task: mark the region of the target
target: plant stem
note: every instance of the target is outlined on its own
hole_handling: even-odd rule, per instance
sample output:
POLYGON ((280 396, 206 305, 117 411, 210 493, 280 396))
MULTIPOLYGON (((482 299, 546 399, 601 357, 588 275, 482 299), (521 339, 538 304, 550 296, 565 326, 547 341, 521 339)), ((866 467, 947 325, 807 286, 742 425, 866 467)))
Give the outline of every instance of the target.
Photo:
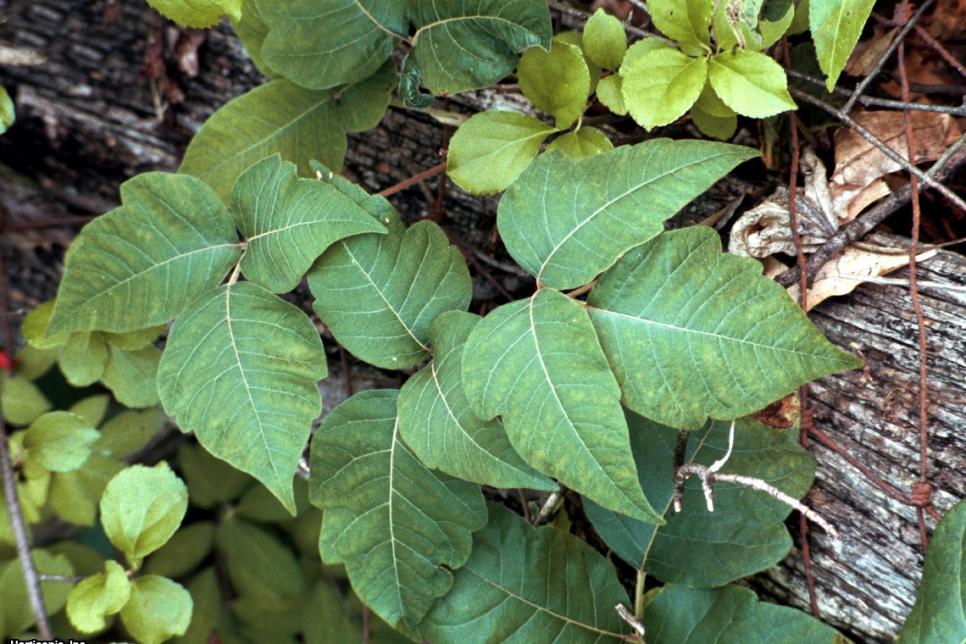
POLYGON ((402 191, 428 178, 438 175, 445 171, 448 162, 444 161, 416 175, 402 181, 378 193, 380 196, 387 197, 402 191))

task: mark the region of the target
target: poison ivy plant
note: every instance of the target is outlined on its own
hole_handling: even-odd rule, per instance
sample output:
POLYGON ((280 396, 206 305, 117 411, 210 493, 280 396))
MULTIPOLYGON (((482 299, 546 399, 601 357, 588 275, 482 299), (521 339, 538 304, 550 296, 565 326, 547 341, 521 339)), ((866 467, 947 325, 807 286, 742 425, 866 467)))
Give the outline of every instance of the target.
MULTIPOLYGON (((121 186, 121 206, 86 225, 69 249, 59 293, 23 319, 24 349, 13 372, 0 374, 0 410, 9 428, 17 498, 29 529, 53 517, 87 528, 79 539, 33 551, 41 572, 64 580, 42 588, 56 627, 69 635, 154 642, 353 641, 364 632, 369 641, 626 641, 635 631, 614 606, 636 612, 651 641, 836 641, 837 633, 801 612, 763 603, 735 583, 778 562, 790 550, 786 505, 756 490, 717 480, 710 513, 697 479, 685 483, 680 513, 672 511, 678 447, 689 465, 723 461, 721 472, 755 477, 799 499, 811 484, 815 465, 791 434, 745 418, 814 378, 861 364, 829 343, 756 263, 723 253, 716 231, 701 226, 665 232, 665 222, 756 151, 724 143, 653 138, 627 126, 664 127, 687 115, 706 136, 730 139, 741 115, 762 119, 794 108, 782 68, 766 53, 806 12, 787 0, 736 2, 649 0, 656 37, 631 42, 621 20, 598 10, 581 31, 554 33, 543 0, 284 0, 152 0, 151 4, 183 25, 211 26, 227 15, 267 81, 212 114, 190 142, 179 173, 146 172, 121 186), (497 262, 517 280, 497 306, 480 305, 453 218, 417 219, 338 174, 350 134, 376 127, 391 102, 460 125, 448 145, 446 171, 471 194, 501 194, 494 231, 519 270, 497 262), (337 353, 391 371, 401 388, 361 391, 330 411, 322 405, 328 361, 337 353), (434 97, 490 86, 514 72, 528 113, 507 111, 511 102, 468 118, 431 108, 434 97), (615 565, 587 542, 587 517, 608 550, 659 586, 632 601, 615 565), (64 384, 95 389, 63 396, 64 384)), ((961 605, 937 588, 950 581, 935 561, 954 557, 956 510, 937 532, 921 596, 903 637, 946 632, 961 605)), ((811 14, 819 60, 833 83, 865 17, 813 0, 811 14)), ((3 504, 0 508, 0 631, 15 637, 33 624, 3 504)), ((467 256, 481 275, 489 258, 467 256)))
POLYGON ((4 87, 0 86, 0 134, 2 134, 13 125, 16 119, 15 111, 15 107, 12 99, 7 91, 4 87))
POLYGON ((831 92, 837 81, 860 37, 874 5, 874 0, 809 0, 808 22, 811 32, 819 64, 826 77, 826 87, 831 92))

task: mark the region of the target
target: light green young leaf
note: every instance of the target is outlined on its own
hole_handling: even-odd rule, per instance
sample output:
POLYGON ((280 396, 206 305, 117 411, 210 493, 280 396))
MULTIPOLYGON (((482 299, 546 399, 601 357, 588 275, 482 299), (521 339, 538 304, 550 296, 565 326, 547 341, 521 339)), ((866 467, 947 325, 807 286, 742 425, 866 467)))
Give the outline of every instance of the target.
POLYGON ((447 236, 438 225, 429 221, 421 221, 406 229, 392 206, 383 200, 378 217, 389 230, 389 235, 363 235, 340 241, 322 255, 308 275, 309 286, 315 298, 314 309, 339 343, 359 359, 382 368, 403 369, 421 363, 429 354, 429 325, 442 311, 467 309, 472 295, 471 279, 461 252, 449 243, 447 236))
POLYGON ((226 15, 235 21, 242 20, 242 0, 147 0, 149 5, 166 17, 184 27, 201 28, 206 28, 214 26, 226 15))
POLYGON ((464 345, 462 365, 463 384, 472 410, 484 420, 501 415, 511 444, 527 463, 604 506, 646 521, 661 522, 639 486, 637 472, 630 450, 627 426, 619 403, 620 391, 595 335, 588 315, 581 304, 552 289, 543 289, 530 298, 499 307, 475 327, 464 345))
POLYGON ((232 518, 219 525, 216 535, 217 548, 223 553, 233 587, 241 596, 255 599, 265 606, 280 606, 293 599, 301 597, 305 591, 305 582, 297 560, 292 550, 270 532, 245 520, 232 518))
POLYGON ((598 8, 585 25, 583 33, 583 48, 589 58, 595 63, 605 69, 615 70, 619 67, 627 49, 627 40, 622 23, 619 19, 606 13, 602 9, 598 8))
MULTIPOLYGON (((0 624, 5 635, 12 635, 22 633, 36 621, 28 597, 20 562, 15 558, 4 563, 0 563, 0 586, 2 601, 0 605, 0 624)), ((43 549, 34 548, 31 555, 38 573, 45 575, 55 575, 70 576, 74 574, 73 566, 65 555, 56 555, 43 549)), ((61 610, 66 602, 70 586, 60 581, 42 581, 40 585, 45 608, 48 614, 54 614, 61 610)))
POLYGON ((723 140, 731 138, 737 129, 737 118, 736 113, 719 99, 709 82, 702 91, 691 111, 692 120, 701 132, 709 136, 723 140))
POLYGON ((607 136, 596 128, 585 126, 577 130, 571 131, 555 139, 548 145, 547 150, 560 150, 572 159, 577 160, 590 157, 613 149, 613 145, 607 136))
POLYGON ((811 0, 809 7, 809 24, 820 68, 826 74, 826 87, 830 93, 835 86, 837 81, 860 37, 874 5, 874 0, 811 0))
POLYGON ((28 453, 28 461, 53 472, 67 472, 81 468, 90 455, 92 446, 100 436, 99 432, 83 418, 72 413, 61 411, 53 411, 45 414, 35 420, 26 431, 23 444, 28 453))
POLYGON ((709 227, 693 227, 669 232, 629 252, 602 278, 588 296, 589 314, 623 392, 623 403, 638 413, 676 428, 699 428, 709 417, 728 420, 755 412, 811 380, 827 374, 861 366, 861 362, 828 342, 777 283, 762 276, 759 262, 721 252, 719 235, 709 227))
POLYGON ((25 378, 32 381, 37 379, 47 373, 57 361, 57 350, 53 349, 40 349, 27 345, 19 350, 15 355, 18 376, 25 378))
POLYGON ((183 576, 195 569, 210 553, 214 543, 215 531, 215 524, 209 521, 201 521, 184 526, 178 530, 168 542, 147 559, 144 569, 145 573, 175 578, 183 576))
POLYGON ((720 53, 711 59, 708 76, 712 87, 723 102, 737 113, 754 118, 765 118, 785 111, 798 109, 787 90, 787 80, 784 71, 778 63, 768 56, 758 52, 746 50, 720 53))
POLYGON ((603 71, 600 66, 589 58, 584 48, 584 37, 582 32, 577 30, 569 30, 556 33, 553 37, 553 42, 557 42, 578 47, 583 54, 585 62, 589 70, 590 76, 590 92, 593 93, 596 89, 597 85, 601 78, 603 71))
POLYGON ((194 301, 191 312, 179 318, 171 330, 158 372, 160 398, 167 414, 176 416, 183 431, 193 432, 207 451, 263 482, 294 515, 295 511, 292 482, 313 421, 320 414, 322 401, 316 383, 327 375, 326 359, 318 331, 304 312, 261 287, 249 282, 240 282, 212 289, 194 301))
POLYGON ((284 293, 294 289, 319 255, 335 242, 346 237, 363 233, 384 233, 386 229, 363 209, 330 184, 313 179, 297 179, 295 165, 284 161, 276 154, 257 163, 243 173, 235 183, 231 193, 231 211, 237 227, 247 240, 247 249, 241 260, 241 270, 246 278, 273 292, 284 293))
POLYGON ((619 70, 619 74, 623 76, 626 73, 630 66, 635 64, 641 57, 650 52, 662 49, 678 51, 670 44, 659 38, 645 38, 634 43, 629 47, 625 55, 619 70))
POLYGON ((222 460, 212 456, 199 446, 183 444, 178 449, 178 463, 188 486, 192 505, 205 509, 210 509, 220 504, 232 501, 238 497, 246 487, 253 482, 250 477, 222 460))
POLYGON ((167 578, 153 575, 136 578, 132 585, 130 598, 120 613, 121 621, 129 633, 141 644, 158 644, 175 636, 184 634, 190 624, 193 605, 191 595, 179 584, 167 578))
POLYGON ((47 300, 30 311, 24 319, 21 328, 22 335, 29 345, 38 349, 51 349, 59 347, 67 343, 70 338, 70 333, 64 332, 49 336, 47 334, 48 325, 54 309, 55 300, 47 300))
POLYGON ((81 417, 92 427, 98 427, 103 421, 107 413, 111 399, 109 395, 105 394, 97 394, 82 399, 71 406, 68 410, 71 413, 81 417))
POLYGON ((103 384, 110 389, 119 402, 129 408, 143 408, 158 405, 157 372, 162 352, 154 346, 150 346, 134 351, 126 351, 110 346, 110 357, 102 377, 103 384))
POLYGON ((447 175, 458 185, 471 194, 478 195, 497 193, 507 189, 536 157, 544 140, 556 130, 533 117, 517 113, 495 110, 487 110, 471 117, 457 129, 450 142, 447 160, 447 175))
POLYGON ((104 572, 86 578, 70 589, 67 599, 66 612, 71 623, 80 633, 90 634, 97 633, 107 627, 107 617, 119 613, 129 599, 131 592, 131 584, 123 567, 112 559, 104 562, 104 572))
POLYGON ((184 635, 173 640, 177 644, 198 644, 207 643, 212 632, 222 617, 222 611, 223 602, 217 574, 213 567, 207 567, 192 578, 187 587, 192 599, 192 612, 190 624, 184 635))
POLYGON ((452 94, 491 85, 511 72, 516 64, 518 54, 531 47, 549 48, 551 39, 551 24, 548 6, 544 0, 444 0, 433 2, 409 2, 409 17, 416 27, 411 55, 421 71, 423 83, 434 94, 452 94))
POLYGON ((523 488, 555 490, 557 485, 528 466, 513 449, 499 420, 482 421, 470 408, 462 383, 462 351, 468 335, 480 320, 478 316, 459 311, 449 311, 437 317, 430 329, 430 340, 435 359, 407 381, 400 391, 398 405, 400 435, 415 454, 427 467, 439 470, 461 479, 500 488, 523 488))
POLYGON ((502 198, 498 211, 498 229, 509 253, 544 285, 559 289, 574 288, 587 284, 629 250, 660 233, 664 221, 740 163, 758 154, 756 150, 711 142, 656 139, 632 146, 626 146, 576 162, 560 152, 543 154, 527 169, 502 198))
POLYGON ((914 606, 903 627, 898 639, 899 644, 924 644, 932 642, 960 642, 966 639, 966 586, 963 581, 966 574, 966 502, 961 501, 945 514, 945 516, 936 528, 926 554, 922 580, 914 606))
POLYGON ((584 59, 584 55, 578 47, 554 40, 549 51, 538 48, 529 49, 521 58, 517 67, 517 71, 521 92, 537 108, 554 117, 558 129, 566 128, 572 125, 584 111, 590 92, 590 72, 584 59))
POLYGON ((600 79, 596 89, 598 100, 613 113, 622 116, 628 113, 626 105, 623 98, 622 89, 622 77, 615 73, 600 79))
MULTIPOLYGON (((718 587, 771 567, 788 555, 792 542, 784 522, 792 508, 757 490, 720 482, 714 484, 714 513, 708 513, 700 483, 695 477, 687 481, 680 514, 672 510, 674 475, 673 463, 678 431, 653 422, 628 412, 631 442, 642 489, 668 523, 659 527, 632 519, 587 501, 584 508, 595 529, 608 546, 624 561, 665 582, 679 582, 694 587, 718 587)), ((770 428, 750 419, 736 422, 734 449, 723 470, 763 479, 795 498, 803 496, 813 482, 815 461, 799 443, 795 432, 770 428)), ((685 462, 708 464, 724 456, 727 451, 730 423, 720 422, 689 433, 685 462)))
POLYGON ((208 119, 189 144, 179 172, 197 177, 212 187, 221 198, 227 201, 233 184, 242 172, 259 160, 277 153, 285 160, 295 163, 301 176, 311 176, 309 161, 315 157, 334 169, 341 167, 346 150, 346 139, 338 106, 334 100, 335 91, 316 92, 304 89, 286 80, 279 79, 257 87, 225 104, 208 119))
POLYGON ((804 612, 788 607, 758 601, 753 591, 736 586, 729 586, 716 590, 691 589, 684 585, 672 584, 663 587, 645 609, 643 622, 648 634, 648 644, 704 644, 708 642, 740 642, 744 644, 841 644, 847 641, 833 629, 804 612))
POLYGON ((62 373, 67 381, 74 387, 83 387, 91 385, 102 378, 110 358, 110 353, 101 333, 97 332, 72 333, 66 345, 59 350, 58 357, 58 364, 62 373))
POLYGON ((621 69, 623 101, 634 120, 648 130, 660 125, 669 124, 684 114, 695 102, 705 84, 708 73, 707 57, 690 57, 677 50, 668 48, 657 48, 639 57, 631 64, 621 69))
POLYGON ((158 408, 153 408, 142 411, 125 410, 112 417, 100 430, 100 437, 95 447, 98 453, 104 456, 115 458, 119 460, 127 458, 145 447, 151 439, 155 437, 162 428, 167 420, 166 415, 158 408))
POLYGON ((50 410, 52 406, 50 402, 36 385, 23 376, 14 376, 4 373, 0 373, 0 410, 5 421, 11 425, 20 426, 28 425, 43 414, 50 410))
POLYGON ((241 20, 232 20, 232 28, 244 46, 255 67, 265 76, 271 80, 279 76, 267 64, 262 57, 261 52, 264 40, 268 32, 268 27, 264 22, 259 11, 256 0, 242 0, 241 20))
POLYGON ((270 68, 302 87, 319 90, 331 88, 369 76, 376 72, 390 56, 396 41, 408 31, 407 2, 403 0, 320 0, 313 2, 278 2, 274 0, 257 0, 257 7, 268 30, 259 54, 270 68))
POLYGON ((220 282, 239 255, 237 235, 228 212, 210 189, 193 177, 162 173, 140 174, 121 186, 122 206, 98 218, 86 225, 67 251, 64 274, 47 333, 100 330, 121 333, 166 323, 202 292, 220 282))
POLYGON ((126 351, 136 351, 153 345, 166 328, 166 324, 156 326, 120 334, 114 333, 103 333, 103 338, 107 344, 114 348, 126 351))
POLYGON ((110 480, 100 501, 101 522, 107 537, 116 548, 122 552, 133 567, 139 567, 144 557, 163 546, 179 527, 188 505, 188 491, 183 482, 175 475, 166 462, 162 461, 153 467, 138 465, 127 467, 110 480))
POLYGON ((14 124, 16 119, 15 108, 13 101, 6 89, 0 85, 0 134, 2 134, 14 124))
MULTIPOLYGON (((647 0, 648 11, 655 27, 667 37, 679 42, 687 54, 695 55, 710 51, 710 36, 709 31, 714 0, 647 0)), ((721 0, 721 4, 726 4, 729 0, 721 0)))
POLYGON ((64 520, 78 525, 93 526, 95 522, 98 504, 104 490, 111 479, 124 468, 119 461, 93 453, 81 469, 63 473, 54 473, 51 480, 49 496, 49 503, 54 512, 64 520))
POLYGON ((475 534, 472 554, 466 565, 456 572, 453 589, 444 601, 437 602, 420 628, 428 640, 442 642, 526 642, 549 641, 551 634, 558 641, 576 643, 623 642, 628 629, 612 607, 619 603, 627 605, 628 598, 611 565, 602 555, 576 537, 548 526, 535 529, 505 509, 494 505, 490 509, 490 525, 475 534))
POLYGON ((325 563, 344 562, 354 590, 379 615, 391 625, 412 634, 437 597, 445 595, 453 585, 453 571, 462 566, 470 555, 472 533, 485 525, 487 512, 478 486, 429 471, 400 439, 396 411, 397 390, 378 390, 359 393, 332 411, 312 437, 310 496, 312 503, 325 511, 319 550, 325 563))
POLYGON ((789 29, 794 19, 796 10, 795 2, 788 0, 779 0, 774 2, 765 2, 762 15, 758 26, 762 37, 761 50, 766 49, 777 42, 789 29), (769 9, 774 8, 777 15, 769 15, 769 9), (784 5, 784 9, 782 13, 782 5, 784 5))

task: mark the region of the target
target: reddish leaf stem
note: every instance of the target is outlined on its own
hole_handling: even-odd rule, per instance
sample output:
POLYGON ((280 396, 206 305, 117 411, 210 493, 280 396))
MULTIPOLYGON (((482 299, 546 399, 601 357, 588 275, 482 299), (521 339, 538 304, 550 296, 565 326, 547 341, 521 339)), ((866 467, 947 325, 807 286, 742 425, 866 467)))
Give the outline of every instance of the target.
POLYGON ((444 161, 420 173, 402 181, 378 193, 380 196, 387 197, 402 191, 427 179, 437 175, 445 171, 448 162, 444 161))

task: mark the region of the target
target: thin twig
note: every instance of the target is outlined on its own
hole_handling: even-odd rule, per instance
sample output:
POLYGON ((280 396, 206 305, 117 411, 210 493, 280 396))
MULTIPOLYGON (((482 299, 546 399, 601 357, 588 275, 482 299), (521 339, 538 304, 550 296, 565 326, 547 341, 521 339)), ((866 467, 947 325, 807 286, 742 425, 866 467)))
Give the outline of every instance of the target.
POLYGON ((903 27, 877 61, 873 68, 859 83, 842 109, 842 114, 846 116, 850 113, 858 99, 877 76, 888 59, 915 25, 926 10, 932 5, 934 0, 926 0, 903 27))
MULTIPOLYGON (((875 97, 861 96, 857 101, 866 106, 886 107, 893 109, 906 109, 918 111, 944 113, 956 116, 966 117, 966 106, 953 106, 926 104, 909 101, 900 101, 875 97)), ((819 86, 825 87, 825 82, 821 79, 789 68, 784 69, 788 76, 819 86)), ((837 86, 833 88, 833 93, 839 95, 850 96, 852 92, 837 86)))
POLYGON ((573 290, 564 293, 569 297, 575 299, 587 293, 593 289, 597 282, 597 280, 595 280, 573 290))
POLYGON ((380 196, 387 197, 402 191, 427 179, 437 175, 445 171, 448 162, 444 161, 416 175, 402 181, 378 193, 380 196))
MULTIPOLYGON (((918 428, 920 449, 918 481, 921 487, 931 492, 928 482, 928 389, 927 366, 927 340, 925 324, 918 287, 917 260, 921 223, 921 213, 919 197, 919 186, 917 177, 910 176, 912 195, 912 230, 909 254, 909 274, 911 299, 915 316, 917 321, 919 382, 918 401, 919 405, 918 428)), ((905 66, 905 46, 903 42, 898 49, 898 69, 902 99, 909 101, 909 89, 905 66)), ((908 155, 911 162, 915 159, 915 141, 910 117, 908 111, 904 110, 903 115, 908 155)), ((922 506, 916 508, 921 545, 924 552, 928 544, 928 535, 922 506)))
POLYGON ((966 202, 953 191, 921 170, 849 116, 843 111, 803 91, 791 88, 791 92, 796 98, 819 108, 833 116, 852 129, 891 160, 917 177, 925 184, 939 192, 962 211, 966 214, 966 202))
MULTIPOLYGON (((28 599, 36 620, 37 629, 43 639, 52 640, 52 633, 44 604, 37 570, 33 560, 25 523, 18 497, 16 475, 13 468, 8 447, 8 436, 0 408, 0 461, 7 512, 23 574, 28 599)), ((6 276, 2 253, 0 253, 0 314, 0 327, 3 333, 2 349, 8 355, 12 354, 13 344, 12 329, 9 318, 5 313, 8 307, 6 284, 6 276)), ((0 234, 6 224, 0 215, 0 234)))

